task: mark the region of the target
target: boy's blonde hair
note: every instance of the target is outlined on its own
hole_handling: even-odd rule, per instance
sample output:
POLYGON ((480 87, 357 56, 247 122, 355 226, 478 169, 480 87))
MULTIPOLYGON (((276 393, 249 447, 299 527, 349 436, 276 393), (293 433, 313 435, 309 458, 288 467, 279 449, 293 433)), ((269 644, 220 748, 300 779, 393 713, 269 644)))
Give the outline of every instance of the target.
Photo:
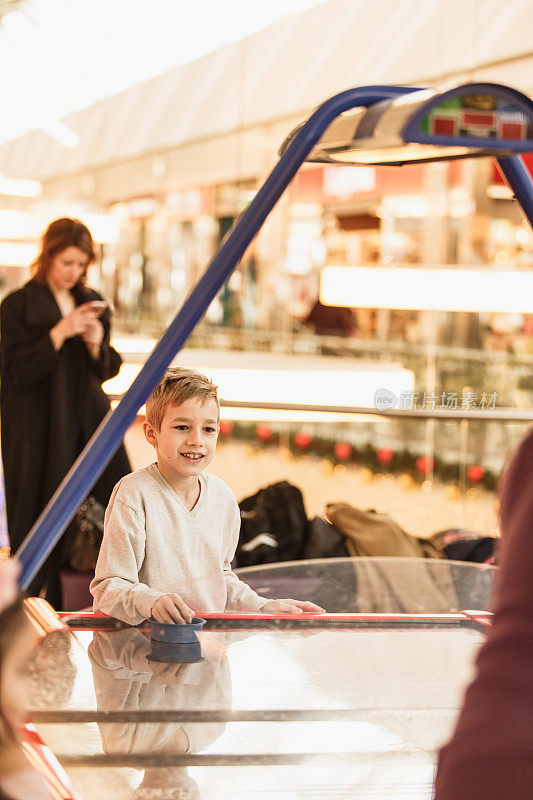
POLYGON ((164 415, 168 406, 177 406, 192 398, 198 398, 203 404, 211 398, 215 400, 218 408, 220 408, 217 393, 218 387, 203 374, 195 370, 182 367, 173 367, 168 369, 160 382, 149 397, 146 403, 146 420, 155 430, 160 431, 164 415))

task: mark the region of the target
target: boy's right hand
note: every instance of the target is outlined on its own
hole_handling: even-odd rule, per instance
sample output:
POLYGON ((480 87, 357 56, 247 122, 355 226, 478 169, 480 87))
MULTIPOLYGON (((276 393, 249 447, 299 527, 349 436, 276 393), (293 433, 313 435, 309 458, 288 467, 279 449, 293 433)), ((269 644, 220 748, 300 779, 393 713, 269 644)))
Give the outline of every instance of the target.
POLYGON ((182 598, 176 593, 161 596, 154 604, 151 611, 151 615, 153 619, 159 622, 165 623, 190 624, 196 613, 189 608, 182 598))

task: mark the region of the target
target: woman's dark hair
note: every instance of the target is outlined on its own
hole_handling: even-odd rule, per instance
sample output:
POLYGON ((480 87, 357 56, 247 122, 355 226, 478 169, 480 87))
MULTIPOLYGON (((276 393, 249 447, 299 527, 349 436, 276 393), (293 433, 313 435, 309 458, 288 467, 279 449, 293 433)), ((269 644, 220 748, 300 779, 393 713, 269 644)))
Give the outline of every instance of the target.
MULTIPOLYGON (((71 246, 77 247, 87 255, 88 259, 87 266, 95 259, 94 243, 89 229, 79 220, 68 218, 60 218, 51 223, 43 234, 40 253, 31 265, 31 270, 35 279, 42 283, 45 282, 54 257, 71 246)), ((86 269, 81 277, 80 283, 85 283, 86 269)))

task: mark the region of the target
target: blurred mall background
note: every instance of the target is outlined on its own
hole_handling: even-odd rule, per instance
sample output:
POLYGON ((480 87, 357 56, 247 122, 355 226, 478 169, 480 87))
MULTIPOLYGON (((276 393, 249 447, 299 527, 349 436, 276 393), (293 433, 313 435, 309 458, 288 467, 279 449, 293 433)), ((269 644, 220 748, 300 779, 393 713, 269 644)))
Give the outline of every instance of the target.
MULTIPOLYGON (((532 0, 436 0, 432 2, 376 0, 313 2, 226 3, 119 0, 8 0, 0 3, 0 62, 5 79, 0 89, 0 296, 25 282, 44 226, 58 216, 78 216, 91 228, 100 250, 88 280, 114 304, 114 343, 126 360, 120 375, 107 388, 119 398, 210 260, 221 241, 275 163, 283 138, 325 98, 351 86, 388 83, 423 86, 479 80, 501 82, 533 95, 532 0)), ((458 525, 489 533, 497 532, 493 490, 507 454, 526 431, 526 421, 490 418, 497 409, 530 411, 533 394, 533 313, 524 313, 523 298, 507 298, 504 289, 508 272, 533 273, 533 234, 490 158, 396 168, 308 165, 298 174, 178 359, 213 376, 224 400, 375 407, 375 393, 387 388, 402 408, 484 411, 479 421, 391 419, 365 415, 225 408, 220 454, 214 465, 240 499, 273 480, 286 479, 301 486, 309 512, 321 514, 327 501, 343 500, 388 511, 409 530, 423 535, 458 525), (421 299, 406 285, 403 310, 380 307, 380 270, 394 266, 441 272, 470 310, 446 311, 421 299), (321 277, 325 287, 329 268, 340 268, 346 307, 323 307, 318 302, 321 277), (491 272, 502 287, 501 308, 486 309, 483 282, 491 272), (358 268, 371 268, 364 307, 358 307, 358 268), (461 268, 479 272, 475 287, 466 284, 461 268)), ((127 436, 135 467, 152 460, 136 425, 127 436)))

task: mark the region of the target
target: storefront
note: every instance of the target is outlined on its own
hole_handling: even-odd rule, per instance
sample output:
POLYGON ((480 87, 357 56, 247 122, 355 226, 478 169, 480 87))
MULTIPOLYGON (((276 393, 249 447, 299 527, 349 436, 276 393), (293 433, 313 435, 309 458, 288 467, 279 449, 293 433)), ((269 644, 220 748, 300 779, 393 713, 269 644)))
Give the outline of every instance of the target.
MULTIPOLYGON (((413 265, 419 269, 449 268, 451 282, 458 266, 488 270, 505 268, 511 270, 527 269, 533 262, 533 237, 495 167, 486 158, 480 160, 395 168, 311 166, 299 173, 291 187, 286 246, 285 267, 291 286, 291 313, 300 321, 306 321, 318 297, 321 271, 326 265, 381 268, 413 265)), ((523 315, 451 312, 439 314, 437 344, 471 348, 512 349, 516 343, 507 335, 514 330, 518 350, 523 351, 531 326, 531 318, 523 315)), ((425 320, 418 309, 406 310, 359 308, 354 306, 353 332, 358 338, 417 343, 425 343, 427 335, 425 320)), ((338 335, 346 333, 339 322, 338 335)))

